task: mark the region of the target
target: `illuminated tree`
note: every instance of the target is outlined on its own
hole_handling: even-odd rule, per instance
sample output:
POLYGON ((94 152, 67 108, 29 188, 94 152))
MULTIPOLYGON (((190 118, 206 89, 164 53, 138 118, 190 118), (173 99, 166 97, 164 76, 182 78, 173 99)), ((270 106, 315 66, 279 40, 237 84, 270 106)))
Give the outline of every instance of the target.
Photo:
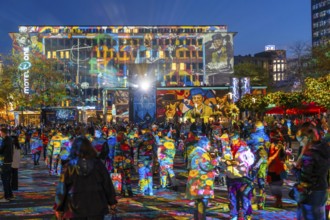
POLYGON ((259 112, 263 112, 267 106, 268 104, 264 98, 264 96, 258 95, 249 94, 245 94, 239 101, 237 104, 240 109, 245 110, 258 110, 259 112))
POLYGON ((61 72, 55 70, 58 63, 53 60, 49 60, 36 57, 30 57, 31 66, 29 70, 29 94, 24 93, 24 85, 23 74, 25 70, 19 70, 18 67, 22 61, 21 55, 15 54, 14 55, 5 57, 1 80, 6 86, 0 87, 0 93, 1 97, 9 97, 3 99, 4 106, 14 103, 16 105, 16 109, 22 110, 27 109, 37 109, 43 106, 57 106, 64 100, 66 95, 65 90, 65 84, 64 77, 61 72))
POLYGON ((330 107, 330 74, 327 75, 319 78, 313 78, 309 77, 305 79, 305 87, 304 94, 308 102, 314 102, 321 106, 325 106, 328 110, 330 107))

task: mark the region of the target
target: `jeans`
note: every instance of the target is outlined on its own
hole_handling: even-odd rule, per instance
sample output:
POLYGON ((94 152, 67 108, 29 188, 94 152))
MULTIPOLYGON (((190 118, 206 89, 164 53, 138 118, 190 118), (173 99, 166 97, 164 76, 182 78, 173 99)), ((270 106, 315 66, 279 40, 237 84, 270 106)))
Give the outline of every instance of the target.
POLYGON ((7 200, 8 199, 13 196, 11 185, 11 177, 12 171, 11 164, 3 164, 2 169, 1 178, 3 186, 4 196, 7 200))
POLYGON ((40 156, 41 152, 39 150, 37 153, 36 151, 33 155, 34 165, 38 165, 39 163, 40 156))
POLYGON ((227 184, 229 200, 230 214, 233 218, 234 217, 238 216, 240 208, 241 208, 244 214, 244 216, 247 216, 252 214, 252 207, 251 203, 252 193, 253 190, 247 190, 246 194, 244 191, 249 187, 247 183, 246 182, 245 183, 243 178, 232 179, 227 177, 227 184))
POLYGON ((325 220, 326 216, 325 207, 327 199, 327 192, 326 190, 322 190, 320 191, 312 191, 312 192, 309 196, 307 201, 303 203, 298 204, 297 216, 297 220, 325 220))
POLYGON ((197 199, 195 202, 196 209, 194 215, 194 220, 205 220, 206 218, 206 210, 208 203, 208 199, 206 198, 202 198, 204 199, 197 199))

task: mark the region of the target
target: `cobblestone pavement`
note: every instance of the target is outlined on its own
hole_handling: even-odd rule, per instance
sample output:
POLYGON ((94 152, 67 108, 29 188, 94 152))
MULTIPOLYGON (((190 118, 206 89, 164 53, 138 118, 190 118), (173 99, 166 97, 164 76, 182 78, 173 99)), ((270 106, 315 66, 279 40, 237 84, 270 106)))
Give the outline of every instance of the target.
MULTIPOLYGON (((20 170, 19 171, 19 190, 14 192, 15 200, 5 203, 0 203, 0 219, 55 219, 53 209, 55 189, 59 177, 49 176, 45 165, 42 161, 39 166, 34 166, 30 155, 22 158, 20 170)), ((177 158, 175 162, 175 170, 180 186, 178 191, 154 189, 154 196, 135 196, 132 198, 122 197, 118 197, 118 212, 117 217, 124 219, 192 219, 194 206, 193 201, 187 200, 184 197, 187 172, 182 167, 181 159, 177 158)), ((268 219, 275 220, 295 219, 296 203, 287 196, 290 185, 293 185, 293 177, 289 175, 289 179, 283 186, 284 203, 282 209, 272 207, 274 203, 274 198, 270 196, 267 185, 268 196, 267 197, 265 210, 253 210, 253 219, 268 219)), ((216 185, 216 197, 210 201, 207 213, 207 219, 229 219, 229 213, 226 186, 216 185)), ((136 195, 137 183, 137 176, 133 174, 133 187, 136 195)), ((158 186, 158 177, 155 175, 154 185, 158 186)), ((293 147, 296 151, 296 142, 293 147)), ((111 219, 111 216, 107 216, 106 219, 111 219)), ((4 192, 0 192, 1 197, 4 192)), ((0 183, 0 190, 2 186, 0 183)))

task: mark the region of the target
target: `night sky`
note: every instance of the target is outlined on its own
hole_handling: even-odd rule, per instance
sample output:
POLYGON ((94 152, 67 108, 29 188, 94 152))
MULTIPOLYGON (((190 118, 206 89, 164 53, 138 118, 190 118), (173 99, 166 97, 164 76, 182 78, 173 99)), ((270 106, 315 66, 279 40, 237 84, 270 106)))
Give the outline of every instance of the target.
POLYGON ((18 32, 18 25, 227 25, 230 32, 237 32, 234 42, 235 55, 255 54, 264 50, 264 46, 269 44, 276 45, 276 49, 285 49, 290 54, 289 48, 299 41, 311 45, 311 19, 310 0, 162 0, 57 0, 53 1, 47 0, 2 0, 0 6, 0 53, 9 53, 11 46, 11 41, 8 32, 18 32))

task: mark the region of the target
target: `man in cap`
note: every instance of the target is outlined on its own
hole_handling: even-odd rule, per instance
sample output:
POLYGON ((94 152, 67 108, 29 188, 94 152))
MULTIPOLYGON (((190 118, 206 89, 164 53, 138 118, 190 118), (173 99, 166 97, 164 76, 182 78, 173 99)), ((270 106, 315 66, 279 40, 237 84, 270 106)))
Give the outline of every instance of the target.
POLYGON ((227 50, 225 44, 224 46, 224 41, 225 37, 222 34, 218 33, 212 36, 212 41, 206 42, 205 47, 207 49, 206 58, 207 68, 211 69, 212 70, 217 70, 222 68, 227 67, 227 50))
POLYGON ((213 114, 212 108, 211 107, 206 105, 203 103, 204 99, 204 90, 201 88, 193 88, 190 90, 190 94, 192 98, 193 104, 193 108, 189 110, 185 113, 185 117, 194 119, 197 118, 202 118, 204 121, 204 123, 207 123, 210 116, 211 115, 213 114))

